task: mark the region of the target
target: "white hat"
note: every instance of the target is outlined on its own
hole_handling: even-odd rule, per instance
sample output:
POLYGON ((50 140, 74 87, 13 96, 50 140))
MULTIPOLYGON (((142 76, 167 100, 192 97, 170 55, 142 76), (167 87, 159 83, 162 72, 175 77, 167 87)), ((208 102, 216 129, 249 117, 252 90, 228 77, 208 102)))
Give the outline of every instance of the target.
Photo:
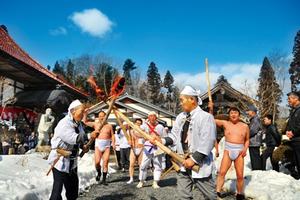
POLYGON ((155 115, 157 118, 157 113, 154 111, 150 111, 148 114, 148 116, 155 115))
POLYGON ((125 121, 124 120, 123 125, 127 125, 129 124, 125 121))
POLYGON ((185 86, 181 93, 180 93, 181 95, 194 96, 198 98, 198 105, 202 105, 202 99, 200 97, 200 90, 195 90, 193 87, 189 86, 185 86))
POLYGON ((69 112, 73 109, 77 107, 82 105, 82 103, 77 99, 78 100, 74 100, 69 106, 68 110, 69 112))

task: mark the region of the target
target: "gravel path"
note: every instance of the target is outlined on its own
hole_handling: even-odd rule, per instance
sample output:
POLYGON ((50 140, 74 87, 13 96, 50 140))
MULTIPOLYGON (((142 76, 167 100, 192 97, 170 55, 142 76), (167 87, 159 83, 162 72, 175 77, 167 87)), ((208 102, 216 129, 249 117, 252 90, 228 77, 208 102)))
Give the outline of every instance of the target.
MULTIPOLYGON (((178 199, 176 188, 176 174, 177 173, 173 172, 169 174, 159 183, 161 187, 160 189, 154 189, 151 187, 152 181, 152 177, 149 177, 146 184, 144 188, 138 189, 136 187, 138 178, 135 177, 136 182, 130 185, 126 184, 128 180, 128 172, 124 173, 125 172, 118 172, 111 175, 108 180, 109 184, 106 186, 98 184, 92 186, 89 190, 89 192, 84 194, 80 196, 79 200, 140 200, 174 200, 178 199)), ((193 190, 194 199, 204 199, 200 192, 196 189, 193 190)), ((235 199, 233 195, 231 195, 223 199, 226 200, 230 200, 235 199)), ((151 173, 149 171, 149 176, 151 173)))

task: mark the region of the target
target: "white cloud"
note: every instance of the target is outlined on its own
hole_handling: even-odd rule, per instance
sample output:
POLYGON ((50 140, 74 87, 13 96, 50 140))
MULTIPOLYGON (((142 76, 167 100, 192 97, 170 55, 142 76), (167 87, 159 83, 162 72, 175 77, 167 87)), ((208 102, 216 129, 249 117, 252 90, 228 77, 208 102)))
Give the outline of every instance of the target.
MULTIPOLYGON (((230 63, 226 64, 210 65, 210 80, 213 87, 217 80, 220 75, 224 75, 234 88, 252 97, 255 97, 258 84, 257 80, 259 75, 261 64, 251 63, 230 63)), ((174 75, 174 79, 177 86, 181 88, 185 85, 191 85, 197 89, 201 88, 200 89, 203 93, 207 91, 207 87, 206 78, 205 72, 195 74, 185 73, 178 73, 174 75)))
POLYGON ((66 35, 67 33, 67 29, 61 26, 55 29, 52 29, 49 31, 51 35, 55 36, 60 35, 66 35))
POLYGON ((82 11, 78 12, 74 12, 70 17, 74 24, 78 26, 82 31, 96 37, 104 37, 106 33, 110 32, 112 28, 113 24, 113 22, 103 13, 99 10, 95 8, 91 8, 93 9, 86 9, 82 11))

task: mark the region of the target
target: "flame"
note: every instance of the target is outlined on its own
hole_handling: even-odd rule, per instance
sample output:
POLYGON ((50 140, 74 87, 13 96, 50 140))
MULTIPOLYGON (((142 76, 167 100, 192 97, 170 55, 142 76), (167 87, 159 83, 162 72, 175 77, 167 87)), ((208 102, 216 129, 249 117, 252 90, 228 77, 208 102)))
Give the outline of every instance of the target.
POLYGON ((106 95, 104 91, 100 89, 100 87, 96 84, 96 80, 95 80, 94 76, 90 76, 87 80, 87 81, 95 92, 97 97, 102 100, 106 98, 106 95))
POLYGON ((110 96, 114 96, 115 97, 119 96, 124 92, 125 88, 125 78, 120 76, 117 76, 115 79, 115 80, 111 88, 110 95, 110 96))

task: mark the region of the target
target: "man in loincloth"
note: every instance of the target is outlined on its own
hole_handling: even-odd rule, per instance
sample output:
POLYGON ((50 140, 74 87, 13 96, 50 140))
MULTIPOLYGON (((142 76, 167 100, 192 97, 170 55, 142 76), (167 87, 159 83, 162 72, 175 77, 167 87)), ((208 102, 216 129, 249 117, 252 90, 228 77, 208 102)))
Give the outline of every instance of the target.
MULTIPOLYGON (((157 146, 152 144, 150 141, 145 141, 144 146, 141 164, 140 166, 139 179, 140 181, 136 188, 142 188, 147 177, 147 172, 148 168, 151 163, 151 161, 153 161, 154 169, 153 175, 154 179, 152 186, 155 189, 161 188, 158 184, 161 175, 162 169, 162 158, 164 154, 159 150, 157 146)), ((159 124, 157 120, 157 116, 155 112, 151 112, 148 114, 148 118, 146 121, 141 127, 142 131, 143 130, 152 136, 160 138, 164 131, 164 127, 160 124, 159 124)))
POLYGON ((107 185, 106 178, 108 170, 108 166, 111 144, 114 149, 115 149, 115 139, 112 125, 105 122, 105 125, 101 128, 103 129, 99 130, 100 126, 103 122, 105 118, 106 114, 104 111, 100 111, 98 115, 98 119, 97 117, 94 122, 88 121, 85 115, 84 120, 83 120, 86 125, 94 128, 99 134, 97 138, 95 140, 95 165, 97 172, 96 181, 100 181, 101 175, 101 158, 103 161, 103 178, 101 184, 107 185))
MULTIPOLYGON (((221 120, 215 119, 217 126, 224 128, 225 144, 224 154, 222 159, 220 168, 217 179, 217 194, 221 199, 224 195, 221 194, 221 190, 224 184, 226 174, 231 165, 233 161, 236 172, 237 180, 237 192, 236 199, 245 199, 243 192, 244 186, 244 158, 246 155, 247 150, 249 146, 249 129, 248 125, 240 121, 240 113, 239 109, 235 107, 231 107, 229 110, 229 121, 225 120, 221 120)), ((209 107, 213 107, 213 103, 210 103, 209 107)))
MULTIPOLYGON (((137 132, 132 129, 130 131, 130 139, 131 139, 129 143, 131 147, 129 161, 130 159, 129 172, 130 180, 126 183, 129 184, 130 184, 134 182, 133 178, 134 174, 134 167, 137 160, 139 167, 141 162, 142 156, 143 146, 144 140, 137 132)), ((142 121, 141 119, 136 119, 135 121, 135 125, 139 127, 141 126, 143 122, 142 121)))

